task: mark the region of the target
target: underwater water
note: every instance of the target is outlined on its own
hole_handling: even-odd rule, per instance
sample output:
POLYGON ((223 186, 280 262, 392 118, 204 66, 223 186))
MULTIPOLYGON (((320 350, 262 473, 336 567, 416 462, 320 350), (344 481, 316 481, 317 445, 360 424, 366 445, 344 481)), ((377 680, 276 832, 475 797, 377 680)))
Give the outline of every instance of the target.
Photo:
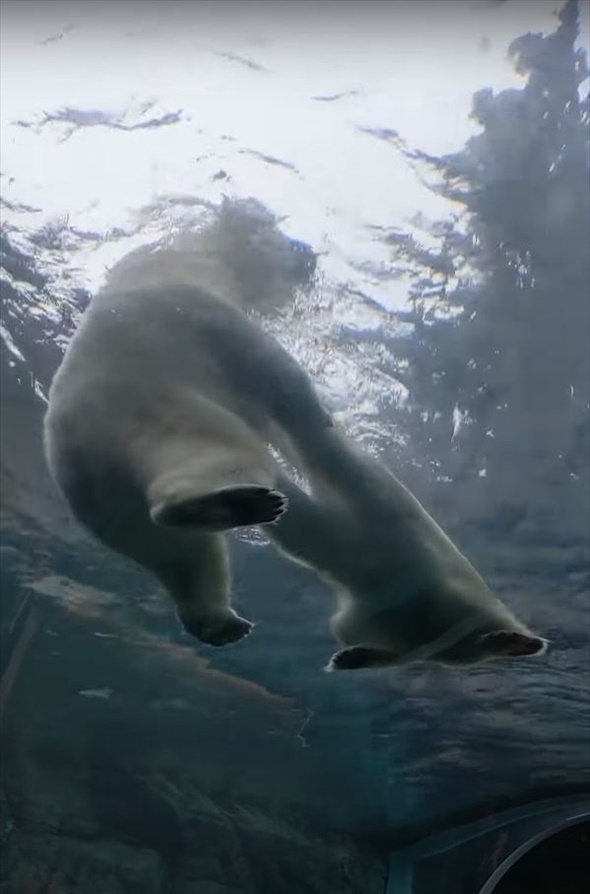
POLYGON ((5 894, 523 894, 579 894, 588 842, 590 742, 589 355, 588 4, 539 2, 261 3, 65 3, 4 0, 0 33, 2 327, 0 331, 1 681, 0 893, 5 894), (225 200, 268 215, 299 260, 290 305, 260 322, 309 373, 338 427, 407 485, 519 619, 550 642, 546 655, 455 668, 427 662, 328 675, 322 670, 338 646, 329 626, 335 595, 314 573, 279 554, 258 529, 238 529, 230 535, 234 606, 257 625, 244 640, 218 649, 185 634, 163 589, 147 572, 99 544, 75 522, 47 470, 41 434, 49 387, 82 313, 114 263, 136 248, 196 231, 219 212, 225 200))

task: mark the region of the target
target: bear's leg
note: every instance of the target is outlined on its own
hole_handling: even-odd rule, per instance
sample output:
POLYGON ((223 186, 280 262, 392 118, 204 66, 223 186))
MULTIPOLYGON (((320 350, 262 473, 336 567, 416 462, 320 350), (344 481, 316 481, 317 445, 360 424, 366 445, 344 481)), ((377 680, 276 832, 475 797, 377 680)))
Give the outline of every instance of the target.
POLYGON ((328 672, 344 670, 362 669, 365 668, 389 666, 396 664, 398 659, 396 653, 388 651, 374 649, 358 645, 342 649, 333 655, 325 669, 328 672))
POLYGON ((223 535, 206 535, 187 539, 181 552, 152 568, 175 602, 179 620, 186 631, 202 642, 212 645, 221 646, 238 641, 252 632, 253 624, 235 613, 230 604, 230 577, 227 547, 223 535))
POLYGON ((195 399, 184 413, 193 412, 190 423, 194 427, 192 431, 181 431, 164 439, 154 438, 151 447, 141 459, 145 472, 147 497, 151 519, 157 525, 175 528, 191 528, 201 531, 217 532, 243 526, 268 524, 276 521, 286 509, 286 498, 274 488, 277 472, 276 463, 263 442, 235 415, 216 405, 195 399))
POLYGON ((350 548, 350 542, 342 511, 338 506, 335 513, 329 506, 325 506, 299 488, 285 473, 279 471, 276 484, 288 501, 288 510, 275 524, 266 529, 265 533, 276 547, 292 559, 314 569, 321 574, 326 567, 330 569, 335 563, 334 557, 345 555, 350 548))

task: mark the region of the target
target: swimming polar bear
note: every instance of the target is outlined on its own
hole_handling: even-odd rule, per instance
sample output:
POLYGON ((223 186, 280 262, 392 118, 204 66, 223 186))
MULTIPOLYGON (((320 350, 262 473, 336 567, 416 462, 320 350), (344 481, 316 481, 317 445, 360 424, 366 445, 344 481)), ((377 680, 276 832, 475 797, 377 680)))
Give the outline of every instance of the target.
POLYGON ((310 566, 335 587, 340 605, 331 627, 345 647, 331 658, 329 670, 360 669, 428 659, 445 663, 476 663, 493 657, 516 657, 541 653, 547 644, 514 618, 409 491, 382 464, 360 450, 335 427, 308 378, 291 356, 246 313, 252 307, 269 313, 293 299, 293 289, 312 275, 314 254, 280 234, 273 220, 254 206, 226 203, 213 223, 198 234, 175 239, 169 249, 135 251, 116 266, 86 312, 51 386, 45 425, 45 447, 49 466, 78 520, 108 546, 151 571, 172 596, 184 629, 203 642, 222 646, 248 635, 253 624, 235 613, 230 603, 230 576, 224 532, 243 525, 261 525, 274 544, 289 557, 310 566), (266 443, 282 448, 311 483, 311 495, 298 488, 276 462, 266 443))
POLYGON ((289 510, 268 533, 275 545, 290 557, 312 568, 336 590, 339 608, 331 620, 332 631, 345 647, 334 654, 325 670, 337 671, 432 661, 444 664, 475 664, 495 658, 513 658, 544 654, 548 641, 532 633, 494 595, 477 572, 407 488, 379 462, 352 443, 337 427, 322 427, 298 446, 311 486, 311 494, 304 493, 283 472, 276 485, 289 499, 289 510))
POLYGON ((252 307, 269 313, 292 301, 294 288, 310 280, 316 260, 311 249, 282 235, 273 219, 253 202, 225 202, 211 224, 192 236, 177 237, 167 248, 134 251, 115 266, 86 311, 52 382, 44 428, 45 451, 50 470, 79 522, 106 545, 152 572, 174 599, 178 616, 187 631, 205 643, 222 646, 248 635, 253 624, 236 614, 230 603, 230 577, 224 532, 240 526, 273 524, 286 509, 286 497, 275 489, 278 466, 266 444, 280 435, 298 441, 332 422, 306 374, 283 348, 246 314, 252 307))

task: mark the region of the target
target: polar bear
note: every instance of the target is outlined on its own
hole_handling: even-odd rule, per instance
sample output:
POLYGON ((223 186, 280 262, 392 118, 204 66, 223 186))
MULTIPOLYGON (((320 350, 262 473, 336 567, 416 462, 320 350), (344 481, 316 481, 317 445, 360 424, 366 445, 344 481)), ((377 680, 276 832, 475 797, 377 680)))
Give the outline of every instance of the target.
POLYGON ((274 488, 279 469, 267 443, 292 437, 295 443, 332 422, 310 381, 292 357, 247 314, 252 308, 271 313, 293 299, 293 289, 311 280, 316 259, 311 249, 282 235, 274 219, 255 202, 226 202, 201 232, 173 240, 167 247, 133 252, 116 265, 84 314, 51 385, 43 438, 49 469, 79 522, 103 543, 152 572, 174 599, 179 619, 187 631, 205 643, 222 646, 248 635, 253 624, 236 614, 230 603, 230 577, 224 532, 240 526, 276 523, 287 506, 285 496, 274 488))
POLYGON ((299 443, 301 460, 307 472, 312 492, 307 495, 282 472, 276 484, 289 500, 289 511, 267 532, 275 545, 293 559, 312 568, 337 590, 338 610, 331 620, 332 631, 345 647, 334 654, 325 670, 334 671, 388 666, 423 661, 452 665, 470 665, 496 658, 514 658, 544 654, 548 641, 532 633, 494 595, 477 572, 406 487, 378 461, 357 447, 336 427, 318 427, 308 439, 299 443))
POLYGON ((171 595, 184 628, 202 642, 219 646, 239 640, 250 632, 252 625, 231 608, 229 568, 225 532, 243 525, 260 525, 278 549, 315 570, 335 587, 340 604, 331 627, 344 647, 331 658, 329 670, 360 669, 428 659, 445 663, 476 663, 493 657, 516 657, 541 653, 547 644, 512 616, 410 492, 381 464, 358 448, 335 426, 308 377, 289 354, 247 314, 252 307, 270 314, 293 299, 293 290, 313 274, 314 253, 280 234, 275 222, 257 206, 226 203, 210 225, 195 235, 175 239, 169 247, 132 253, 115 267, 87 310, 51 386, 45 424, 45 446, 49 467, 79 521, 106 545, 152 572, 171 595), (268 443, 283 451, 310 483, 310 495, 295 485, 270 452, 268 443))

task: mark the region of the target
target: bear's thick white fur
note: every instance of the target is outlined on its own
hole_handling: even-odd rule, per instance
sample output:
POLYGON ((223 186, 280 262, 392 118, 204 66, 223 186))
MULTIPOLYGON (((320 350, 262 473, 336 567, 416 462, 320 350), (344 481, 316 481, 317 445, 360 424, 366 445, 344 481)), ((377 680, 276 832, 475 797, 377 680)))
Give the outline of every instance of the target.
POLYGON ((198 234, 175 239, 169 247, 134 252, 117 265, 87 310, 52 385, 45 427, 46 452, 50 468, 79 521, 107 545, 151 571, 171 594, 184 627, 200 640, 219 646, 243 638, 253 626, 230 608, 230 577, 224 531, 243 525, 265 525, 265 533, 288 556, 313 568, 335 587, 340 604, 331 626, 345 648, 334 655, 328 669, 341 670, 421 660, 473 663, 493 657, 537 654, 546 646, 497 600, 474 569, 412 495, 381 464, 361 451, 334 427, 305 373, 285 350, 246 314, 252 308, 270 313, 293 299, 293 289, 309 272, 313 256, 281 234, 273 221, 253 206, 225 204, 212 223, 198 234), (285 449, 312 484, 309 496, 294 484, 271 455, 267 443, 285 449))
POLYGON ((521 657, 544 653, 547 641, 531 633, 492 593, 481 577, 411 493, 383 465, 360 449, 335 427, 316 429, 314 437, 299 443, 300 457, 310 479, 312 494, 303 493, 282 472, 277 486, 289 499, 289 510, 269 534, 275 545, 300 562, 313 568, 337 590, 338 610, 331 620, 332 631, 346 647, 333 655, 327 670, 355 669, 427 661, 449 664, 475 664, 492 658, 521 657))
POLYGON ((174 240, 168 247, 135 252, 122 260, 112 271, 84 315, 51 386, 45 424, 45 445, 49 467, 79 521, 105 544, 153 572, 175 600, 179 617, 186 629, 204 642, 220 645, 247 635, 252 624, 236 615, 230 604, 230 580, 224 531, 243 525, 267 524, 280 518, 287 501, 274 487, 279 469, 266 444, 276 439, 297 441, 331 422, 305 373, 284 349, 245 313, 252 308, 271 312, 293 299, 293 289, 311 275, 314 253, 282 235, 273 220, 256 206, 228 202, 202 232, 174 240))

